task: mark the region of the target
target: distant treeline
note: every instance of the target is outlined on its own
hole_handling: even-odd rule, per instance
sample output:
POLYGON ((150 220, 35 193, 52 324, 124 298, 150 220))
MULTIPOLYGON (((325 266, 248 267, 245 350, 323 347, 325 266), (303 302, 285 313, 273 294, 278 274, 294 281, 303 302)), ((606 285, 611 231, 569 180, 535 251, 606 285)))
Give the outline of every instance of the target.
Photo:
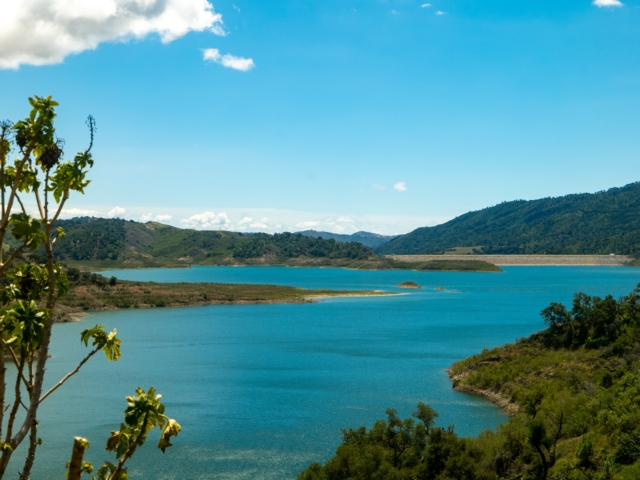
POLYGON ((303 256, 308 257, 318 257, 358 259, 364 259, 375 255, 371 249, 355 242, 345 243, 340 243, 332 239, 327 239, 310 237, 299 234, 286 233, 271 235, 260 233, 251 236, 249 240, 240 244, 234 249, 233 257, 245 259, 261 257, 271 255, 292 258, 303 256))

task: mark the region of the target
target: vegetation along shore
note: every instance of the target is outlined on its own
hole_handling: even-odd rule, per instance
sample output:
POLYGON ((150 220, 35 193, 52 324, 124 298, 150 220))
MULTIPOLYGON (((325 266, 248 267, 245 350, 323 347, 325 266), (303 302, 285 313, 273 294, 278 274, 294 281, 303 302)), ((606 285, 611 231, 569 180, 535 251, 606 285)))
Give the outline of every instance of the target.
POLYGON ((69 292, 58 302, 57 321, 69 321, 85 315, 88 310, 110 310, 132 308, 176 307, 221 304, 312 303, 318 298, 358 296, 370 296, 393 295, 387 292, 366 290, 362 291, 318 289, 307 289, 285 286, 244 284, 194 283, 165 283, 121 281, 113 277, 107 278, 95 273, 83 272, 72 267, 67 273, 70 283, 69 292))
POLYGON ((506 410, 512 418, 493 431, 485 431, 475 438, 460 438, 451 427, 435 427, 437 412, 421 402, 412 418, 402 420, 392 408, 370 430, 365 427, 343 430, 343 441, 332 458, 323 465, 313 463, 297 477, 301 480, 368 478, 458 480, 520 479, 525 480, 630 480, 640 478, 640 323, 640 286, 628 295, 617 300, 609 296, 603 298, 576 293, 571 308, 554 302, 541 312, 548 329, 514 343, 490 350, 454 364, 449 372, 455 389, 484 396, 506 410))

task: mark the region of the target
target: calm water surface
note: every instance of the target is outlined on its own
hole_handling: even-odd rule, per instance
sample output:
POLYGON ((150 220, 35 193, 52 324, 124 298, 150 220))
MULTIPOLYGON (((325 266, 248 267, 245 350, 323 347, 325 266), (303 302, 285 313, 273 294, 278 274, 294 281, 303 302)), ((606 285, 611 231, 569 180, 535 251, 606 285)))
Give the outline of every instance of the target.
POLYGON ((98 355, 42 406, 41 436, 44 442, 32 478, 62 478, 74 435, 86 436, 92 443, 86 458, 96 464, 111 458, 103 449, 110 430, 117 429, 125 406, 124 398, 138 386, 155 386, 163 396, 170 415, 180 421, 184 430, 164 456, 155 447, 157 435, 134 456, 129 469, 131 478, 186 479, 219 479, 292 478, 311 461, 326 461, 340 442, 340 428, 373 424, 391 406, 407 417, 422 400, 440 411, 439 425, 455 424, 457 433, 472 436, 505 420, 501 411, 481 399, 454 392, 444 371, 452 362, 544 328, 538 312, 552 301, 569 302, 576 290, 599 295, 628 293, 640 280, 640 269, 618 267, 510 267, 504 273, 374 272, 333 269, 261 267, 200 267, 180 270, 145 270, 105 272, 122 279, 185 282, 265 283, 313 288, 380 289, 406 293, 392 297, 328 299, 316 304, 217 306, 98 312, 78 323, 55 325, 48 378, 50 384, 72 369, 87 351, 80 344, 78 332, 97 323, 117 329, 123 341, 123 359, 111 364, 98 355), (394 286, 403 281, 416 281, 424 290, 403 292, 394 286), (446 291, 434 290, 442 284, 446 291))

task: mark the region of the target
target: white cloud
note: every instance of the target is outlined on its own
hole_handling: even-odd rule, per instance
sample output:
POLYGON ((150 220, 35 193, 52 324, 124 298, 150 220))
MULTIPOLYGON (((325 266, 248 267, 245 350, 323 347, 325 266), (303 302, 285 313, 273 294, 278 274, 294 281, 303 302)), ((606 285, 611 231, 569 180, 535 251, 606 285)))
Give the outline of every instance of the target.
POLYGON ((429 3, 425 3, 420 6, 422 8, 426 8, 431 7, 431 4, 429 3))
POLYGON ((218 49, 215 48, 203 49, 203 58, 205 61, 209 61, 217 63, 225 67, 245 72, 255 68, 255 62, 250 58, 236 57, 229 54, 221 55, 218 49))
POLYGON ((61 217, 66 218, 81 216, 93 216, 100 213, 97 211, 85 209, 73 208, 64 208, 61 214, 61 217))
POLYGON ((264 229, 268 229, 269 227, 268 222, 268 218, 263 218, 259 221, 253 222, 249 226, 253 228, 264 229))
POLYGON ((399 13, 395 10, 391 10, 391 12, 393 15, 397 15, 399 13))
POLYGON ((446 14, 446 12, 440 11, 440 10, 436 12, 435 11, 435 15, 441 16, 446 14))
POLYGON ((107 217, 111 218, 114 217, 118 217, 123 214, 126 213, 126 209, 118 206, 116 206, 107 213, 107 217))
POLYGON ((373 184, 372 187, 377 190, 385 190, 386 188, 386 186, 381 184, 373 184))
POLYGON ((238 225, 241 226, 249 225, 252 221, 252 218, 248 217, 244 217, 241 221, 238 222, 238 225))
POLYGON ((182 219, 180 223, 187 228, 200 229, 208 229, 221 228, 230 224, 231 223, 226 213, 223 212, 216 215, 214 212, 205 212, 203 213, 194 215, 186 219, 182 219))
POLYGON ((304 222, 299 222, 294 225, 298 228, 310 228, 318 226, 320 223, 321 222, 313 221, 302 221, 304 222))
POLYGON ((340 216, 337 218, 337 222, 344 223, 353 223, 354 221, 351 217, 345 216, 340 216))
POLYGON ((169 43, 193 31, 210 31, 218 35, 224 35, 222 16, 214 11, 212 5, 206 0, 21 0, 17 1, 3 0, 0 4, 0 68, 17 68, 22 64, 40 65, 60 63, 69 55, 96 48, 100 43, 112 41, 124 41, 135 38, 140 39, 156 33, 163 43, 169 43))
POLYGON ((163 214, 155 215, 155 218, 153 213, 148 213, 150 214, 144 214, 140 216, 140 221, 144 223, 151 221, 159 222, 168 221, 172 219, 172 216, 170 215, 163 214))
POLYGON ((395 190, 399 192, 404 192, 408 190, 408 189, 406 186, 405 182, 398 182, 393 185, 394 190, 395 190))
POLYGON ((608 7, 621 7, 624 5, 618 0, 595 0, 591 3, 599 8, 608 7))
POLYGON ((241 10, 237 5, 233 4, 232 5, 232 6, 236 11, 241 12, 241 10))

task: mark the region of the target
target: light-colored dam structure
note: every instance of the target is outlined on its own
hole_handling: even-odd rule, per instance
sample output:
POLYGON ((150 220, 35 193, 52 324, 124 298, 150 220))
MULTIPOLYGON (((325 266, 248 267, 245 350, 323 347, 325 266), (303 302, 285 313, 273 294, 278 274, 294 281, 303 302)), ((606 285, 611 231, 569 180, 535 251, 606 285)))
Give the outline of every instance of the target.
POLYGON ((483 261, 500 266, 622 266, 626 265, 634 259, 632 257, 624 255, 489 255, 465 255, 445 254, 443 255, 386 255, 387 258, 391 258, 403 262, 425 262, 430 261, 475 260, 483 261))

